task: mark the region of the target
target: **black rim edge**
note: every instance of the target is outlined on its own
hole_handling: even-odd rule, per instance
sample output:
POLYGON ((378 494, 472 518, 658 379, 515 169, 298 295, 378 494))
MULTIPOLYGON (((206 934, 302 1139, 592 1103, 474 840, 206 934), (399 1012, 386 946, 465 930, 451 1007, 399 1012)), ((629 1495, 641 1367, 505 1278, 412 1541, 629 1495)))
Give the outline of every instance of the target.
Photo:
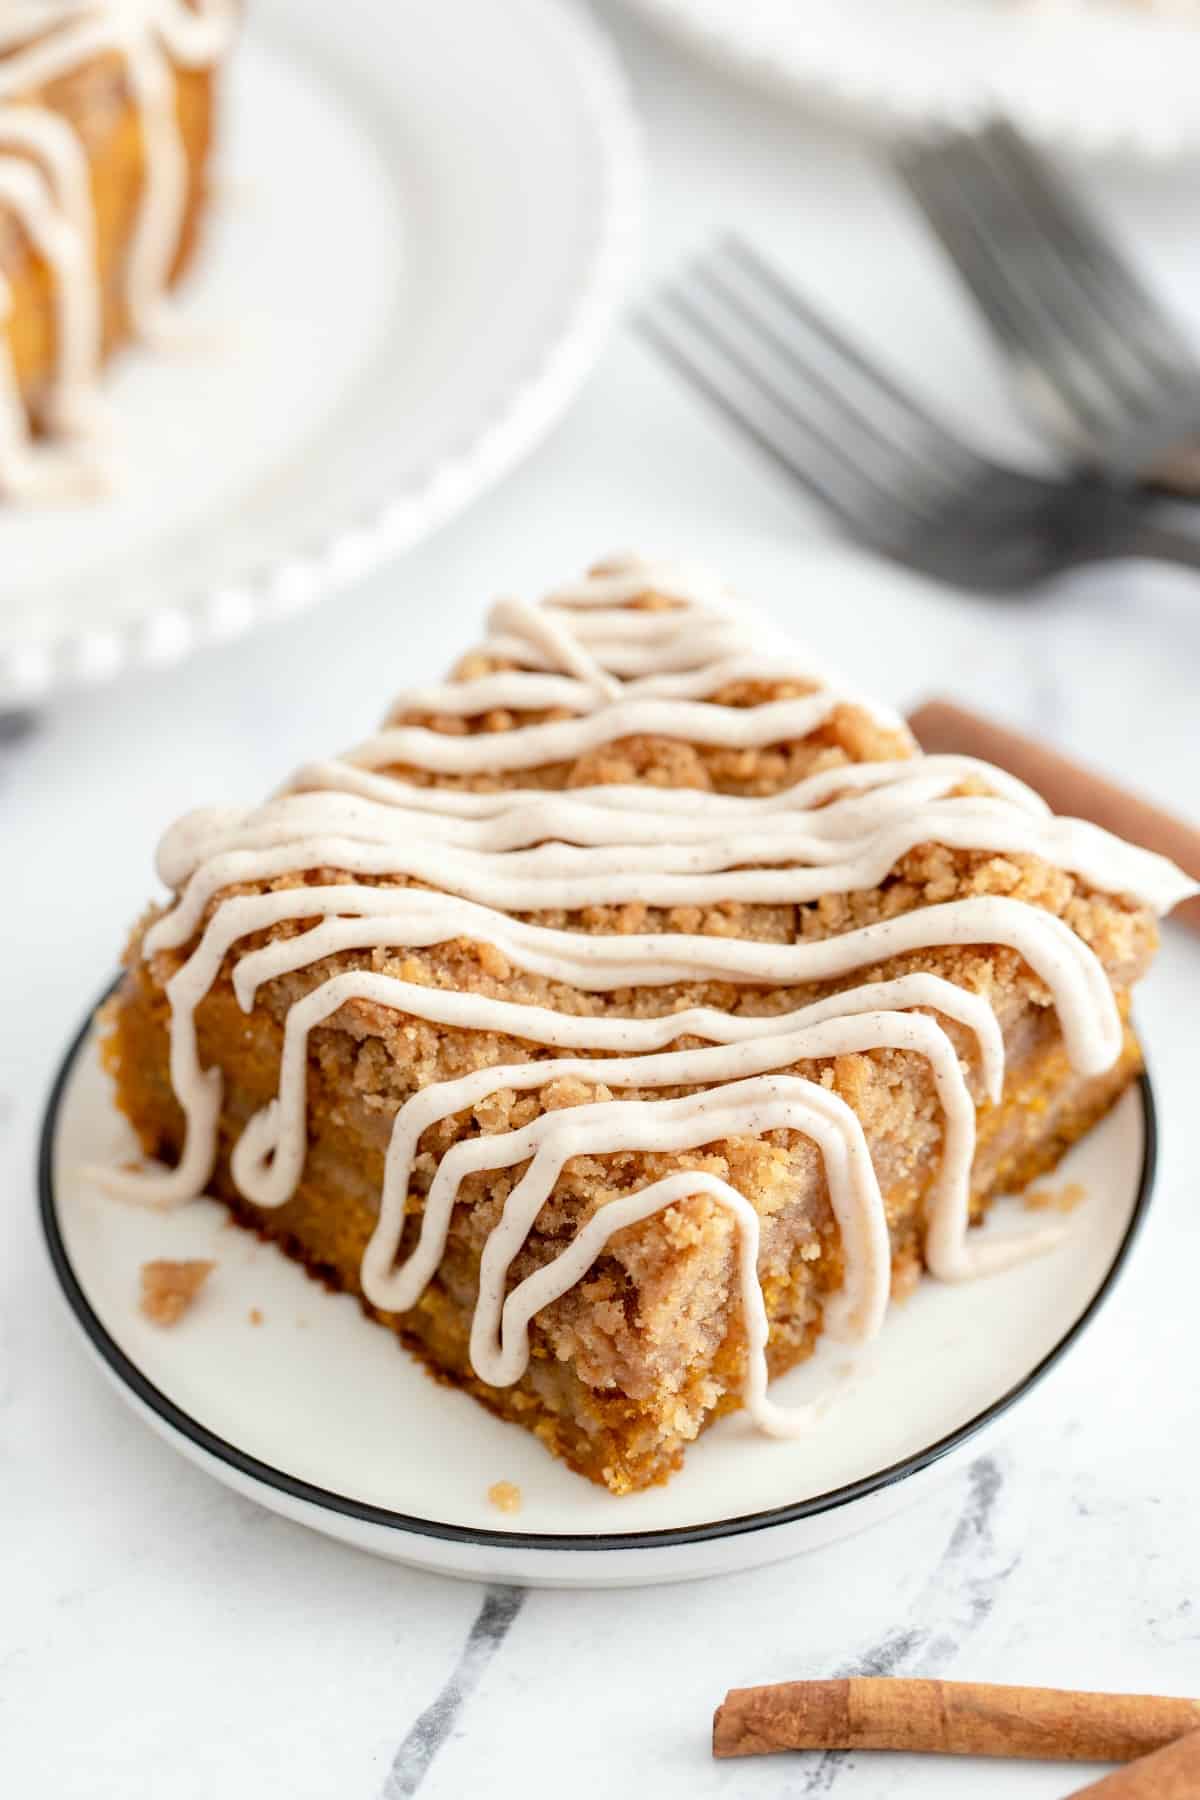
MULTIPOLYGON (((1144 1117, 1143 1163, 1130 1221, 1107 1273, 1085 1309, 1059 1341, 1028 1374, 982 1412, 924 1450, 870 1476, 808 1499, 763 1511, 696 1525, 630 1533, 525 1533, 461 1526, 418 1518, 353 1499, 295 1477, 240 1450, 183 1411, 142 1373, 106 1330, 88 1300, 70 1262, 56 1214, 53 1163, 58 1120, 65 1091, 94 1025, 95 1011, 89 1013, 63 1056, 47 1099, 39 1141, 37 1179, 41 1225, 52 1266, 71 1311, 96 1352, 142 1404, 192 1444, 239 1473, 293 1499, 369 1524, 401 1532, 479 1547, 549 1551, 614 1551, 679 1547, 774 1528, 828 1513, 892 1486, 936 1464, 1002 1416, 1054 1367, 1110 1297, 1146 1217, 1156 1171, 1158 1143, 1157 1112, 1148 1072, 1138 1077, 1144 1117)), ((113 991, 114 983, 106 989, 100 1003, 113 991)))

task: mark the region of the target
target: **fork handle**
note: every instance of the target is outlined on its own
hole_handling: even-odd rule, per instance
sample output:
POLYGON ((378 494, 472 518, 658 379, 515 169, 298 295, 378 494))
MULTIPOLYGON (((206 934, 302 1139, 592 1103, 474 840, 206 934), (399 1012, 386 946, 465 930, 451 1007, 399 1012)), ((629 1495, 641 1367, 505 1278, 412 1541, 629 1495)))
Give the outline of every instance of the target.
POLYGON ((1128 539, 1124 547, 1128 554, 1200 569, 1200 526, 1197 522, 1197 508, 1180 503, 1150 501, 1142 507, 1130 527, 1128 539))

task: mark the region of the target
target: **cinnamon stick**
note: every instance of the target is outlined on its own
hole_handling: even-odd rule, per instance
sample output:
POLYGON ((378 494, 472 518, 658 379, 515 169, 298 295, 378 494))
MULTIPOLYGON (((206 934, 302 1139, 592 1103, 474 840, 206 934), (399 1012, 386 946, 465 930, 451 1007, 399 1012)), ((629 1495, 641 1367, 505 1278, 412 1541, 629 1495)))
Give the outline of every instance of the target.
MULTIPOLYGON (((992 763, 1021 779, 1043 796, 1055 812, 1088 820, 1134 843, 1166 856, 1200 881, 1200 830, 1044 745, 949 701, 933 698, 911 713, 908 722, 921 747, 928 752, 968 754, 992 763)), ((1173 910, 1172 918, 1200 931, 1200 895, 1185 900, 1173 910)))
POLYGON ((998 1757, 1126 1762, 1156 1750, 1200 1726, 1200 1700, 914 1679, 864 1677, 838 1680, 804 1681, 730 1691, 713 1717, 713 1755, 720 1758, 805 1749, 880 1749, 998 1757))
POLYGON ((1197 1730, 1074 1793, 1068 1800, 1195 1800, 1200 1791, 1200 1730, 1197 1730))

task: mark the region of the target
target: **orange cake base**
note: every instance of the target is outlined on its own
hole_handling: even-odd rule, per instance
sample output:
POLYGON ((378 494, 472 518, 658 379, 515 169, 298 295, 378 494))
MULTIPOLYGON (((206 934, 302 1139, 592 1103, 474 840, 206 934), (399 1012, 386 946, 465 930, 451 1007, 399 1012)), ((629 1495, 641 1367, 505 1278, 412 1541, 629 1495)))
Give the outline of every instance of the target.
MULTIPOLYGON (((437 1379, 465 1389, 491 1411, 534 1432, 547 1448, 581 1474, 619 1494, 663 1482, 680 1466, 687 1443, 706 1425, 739 1405, 745 1359, 740 1322, 731 1318, 715 1355, 683 1375, 665 1408, 660 1390, 638 1399, 585 1384, 534 1324, 532 1362, 525 1378, 510 1388, 493 1388, 473 1374, 468 1356, 471 1298, 478 1275, 478 1243, 451 1239, 451 1255, 413 1310, 399 1315, 374 1308, 362 1294, 358 1270, 375 1222, 383 1156, 378 1134, 355 1118, 349 1095, 333 1086, 324 1095, 318 1068, 309 1073, 310 1147, 303 1177, 293 1198, 277 1209, 255 1206, 239 1194, 229 1171, 229 1151, 251 1113, 271 1099, 277 1083, 281 1040, 261 1013, 247 1020, 228 991, 207 1003, 205 1047, 225 1071, 227 1088, 218 1165, 209 1191, 229 1204, 236 1222, 271 1240, 326 1286, 356 1295, 366 1313, 393 1331, 437 1379)), ((1083 1081, 1071 1071, 1052 1015, 1038 1021, 1037 1044, 1010 1072, 1001 1104, 979 1108, 971 1216, 979 1223, 995 1195, 1018 1190, 1055 1167, 1065 1152, 1109 1110, 1142 1068, 1139 1046, 1128 1026, 1121 1059, 1102 1076, 1083 1081)), ((124 1110, 148 1155, 174 1164, 181 1148, 181 1115, 167 1079, 168 1015, 163 992, 143 965, 134 965, 108 1011, 104 1055, 124 1110)), ((767 1365, 778 1376, 811 1354, 820 1333, 824 1302, 842 1279, 831 1219, 821 1220, 822 1255, 792 1264, 788 1279, 763 1284, 771 1328, 767 1365)), ((892 1240, 894 1296, 902 1299, 919 1276, 930 1166, 907 1171, 883 1189, 892 1240)), ((873 1158, 885 1167, 895 1148, 871 1139, 873 1158)), ((743 1174, 742 1185, 760 1202, 743 1174)))

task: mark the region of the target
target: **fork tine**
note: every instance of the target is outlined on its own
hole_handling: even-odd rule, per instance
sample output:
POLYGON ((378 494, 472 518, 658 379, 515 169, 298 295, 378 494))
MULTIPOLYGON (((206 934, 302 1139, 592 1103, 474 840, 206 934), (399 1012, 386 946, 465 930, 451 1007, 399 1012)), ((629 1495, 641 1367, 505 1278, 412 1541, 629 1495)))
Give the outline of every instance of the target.
POLYGON ((1164 374, 1177 379, 1180 366, 1195 366, 1196 350, 1157 299, 1140 282, 1133 269, 1102 230, 1088 204, 1006 122, 997 122, 984 131, 983 138, 996 164, 1006 169, 1010 180, 1049 239, 1071 258, 1073 267, 1095 305, 1105 312, 1119 330, 1133 332, 1139 345, 1157 361, 1164 374))
POLYGON ((880 433, 873 422, 785 338, 724 279, 724 271, 700 258, 692 267, 695 293, 673 295, 674 304, 723 356, 734 363, 788 423, 814 441, 858 483, 872 490, 872 504, 877 511, 901 511, 911 524, 913 516, 931 518, 945 501, 947 484, 954 481, 954 472, 948 463, 918 458, 910 445, 899 444, 880 433))
MULTIPOLYGON (((722 246, 693 267, 704 289, 756 339, 762 352, 769 353, 772 394, 779 404, 813 422, 818 407, 830 417, 830 426, 837 432, 841 450, 865 473, 879 470, 885 490, 914 485, 923 465, 928 484, 937 486, 957 464, 952 440, 947 436, 948 449, 936 455, 926 444, 919 414, 900 397, 897 408, 889 409, 890 388, 886 377, 861 356, 829 373, 784 332, 764 309, 761 290, 736 282, 724 265, 722 246), (863 393, 857 401, 847 389, 847 369, 860 377, 856 384, 863 393)), ((817 315, 810 312, 813 339, 820 350, 826 347, 825 332, 817 315)))
MULTIPOLYGON (((1068 343, 1076 344, 1122 399, 1131 414, 1162 409, 1162 363, 1148 352, 1145 339, 1154 333, 1158 308, 1146 295, 1132 313, 1108 303, 1104 284, 1089 276, 1087 261, 1062 234, 1069 228, 1040 178, 1032 152, 1014 159, 1012 148, 1020 143, 1013 131, 985 131, 965 149, 976 166, 981 184, 989 181, 996 211, 992 216, 1000 227, 999 247, 1007 251, 1006 260, 1025 268, 1068 343)), ((1171 381, 1171 395, 1177 391, 1178 376, 1171 381)), ((1189 354, 1180 346, 1186 365, 1189 354)))
POLYGON ((789 372, 772 359, 770 342, 745 331, 730 331, 728 320, 712 308, 713 291, 704 284, 704 269, 698 265, 693 271, 701 283, 694 294, 677 285, 663 296, 675 311, 739 379, 750 387, 774 419, 775 437, 794 451, 797 438, 803 442, 807 466, 820 465, 828 489, 846 498, 852 493, 861 532, 874 517, 897 510, 903 486, 902 472, 896 463, 879 478, 874 444, 868 431, 851 414, 831 419, 811 392, 787 378, 789 372))
POLYGON ((970 208, 964 202, 957 168, 950 173, 950 158, 959 154, 960 144, 941 141, 935 146, 901 146, 895 154, 893 168, 948 253, 956 269, 989 321, 1012 350, 1024 347, 1025 310, 1014 307, 1007 285, 998 283, 994 255, 986 235, 982 234, 970 208))
POLYGON ((1079 316, 1063 306, 1054 284, 1029 278, 1034 249, 1027 233, 1014 226, 1009 206, 992 170, 976 156, 969 140, 958 140, 951 146, 903 151, 896 161, 896 170, 939 237, 975 300, 1013 357, 1042 369, 1086 431, 1094 435, 1111 428, 1110 396, 1075 347, 1079 316))
POLYGON ((916 398, 904 390, 881 366, 868 359, 832 322, 819 314, 784 276, 736 232, 729 232, 718 246, 718 254, 724 253, 765 292, 771 295, 802 330, 838 360, 845 384, 863 384, 877 399, 888 401, 900 421, 926 435, 943 460, 964 459, 979 460, 976 453, 931 414, 916 398))
POLYGON ((778 417, 772 418, 770 401, 757 382, 748 382, 734 364, 709 361, 689 344, 671 317, 660 306, 658 313, 644 309, 634 316, 634 328, 690 384, 841 522, 850 535, 866 542, 878 541, 879 533, 872 525, 872 504, 861 482, 847 478, 846 468, 833 466, 819 444, 808 443, 803 453, 785 442, 778 417))

